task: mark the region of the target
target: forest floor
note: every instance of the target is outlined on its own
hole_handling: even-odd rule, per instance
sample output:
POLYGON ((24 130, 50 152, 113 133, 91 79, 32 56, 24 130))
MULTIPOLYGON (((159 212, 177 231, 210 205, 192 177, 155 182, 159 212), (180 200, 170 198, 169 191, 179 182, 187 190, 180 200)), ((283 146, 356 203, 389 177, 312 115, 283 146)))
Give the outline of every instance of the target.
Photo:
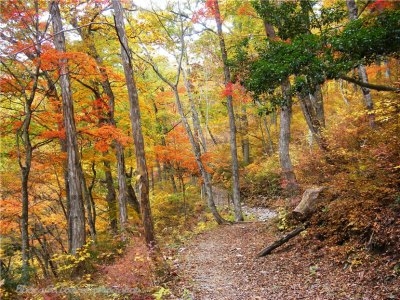
MULTIPOLYGON (((174 271, 177 275, 170 288, 173 294, 170 298, 179 299, 228 299, 232 300, 239 299, 374 299, 400 299, 398 284, 398 280, 390 281, 370 279, 367 275, 368 269, 354 269, 335 264, 321 253, 314 253, 309 248, 301 246, 299 242, 303 237, 299 235, 264 258, 256 258, 258 252, 279 238, 268 226, 269 221, 219 226, 205 231, 196 235, 180 248, 178 255, 172 263, 174 271)), ((265 210, 258 209, 258 213, 265 217, 265 210)))

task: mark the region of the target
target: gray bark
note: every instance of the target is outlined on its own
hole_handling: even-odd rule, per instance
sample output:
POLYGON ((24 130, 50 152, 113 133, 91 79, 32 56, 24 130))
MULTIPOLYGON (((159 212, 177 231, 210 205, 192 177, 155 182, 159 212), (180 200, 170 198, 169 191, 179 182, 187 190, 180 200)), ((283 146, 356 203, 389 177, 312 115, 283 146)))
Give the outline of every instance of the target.
POLYGON ((279 143, 279 155, 280 163, 286 184, 286 188, 290 196, 296 196, 299 191, 292 165, 289 152, 290 134, 290 127, 292 112, 292 100, 289 94, 290 84, 288 79, 282 85, 282 93, 286 100, 286 105, 281 107, 280 120, 279 143))
POLYGON ((194 137, 188 122, 185 115, 179 95, 178 91, 178 87, 180 76, 181 67, 185 44, 184 37, 183 24, 181 19, 180 26, 181 33, 180 31, 181 52, 178 61, 177 75, 176 78, 175 83, 173 83, 164 77, 160 72, 156 63, 152 60, 151 56, 147 52, 147 58, 146 62, 151 65, 154 71, 160 79, 170 86, 174 93, 175 98, 180 116, 183 124, 188 135, 200 172, 204 181, 208 201, 208 205, 212 213, 214 218, 218 224, 225 224, 230 222, 223 219, 219 214, 216 208, 213 197, 212 187, 204 167, 203 163, 201 159, 201 153, 197 149, 194 137))
POLYGON ((83 171, 81 164, 79 170, 83 194, 86 207, 87 216, 91 237, 94 242, 97 243, 97 235, 95 227, 94 214, 91 203, 91 196, 88 190, 88 189, 83 171))
POLYGON ((259 124, 260 128, 262 137, 262 140, 264 152, 266 155, 270 156, 267 149, 265 141, 264 133, 263 132, 261 118, 259 124))
POLYGON ((223 224, 227 223, 219 214, 215 205, 213 197, 212 186, 209 180, 208 176, 201 159, 201 154, 198 150, 191 130, 184 113, 181 103, 178 91, 176 85, 173 89, 178 108, 182 121, 184 125, 193 149, 198 166, 204 182, 208 201, 208 205, 212 213, 214 218, 218 224, 223 224))
POLYGON ((250 158, 249 139, 247 135, 248 127, 249 123, 248 122, 247 113, 245 107, 242 107, 242 118, 241 116, 242 124, 242 131, 243 135, 242 142, 242 149, 244 161, 245 164, 249 164, 250 162, 250 158))
POLYGON ((128 188, 127 204, 129 204, 139 215, 139 217, 141 213, 140 210, 140 205, 139 200, 138 200, 134 189, 131 183, 131 178, 128 178, 127 188, 128 188))
MULTIPOLYGON (((77 135, 74 116, 74 112, 71 88, 69 72, 67 64, 67 59, 59 59, 59 70, 60 76, 59 80, 61 88, 61 94, 63 105, 63 119, 66 136, 68 177, 70 200, 70 211, 69 216, 70 220, 71 240, 70 252, 74 255, 76 255, 77 250, 85 245, 86 238, 85 231, 85 220, 83 198, 81 187, 80 163, 77 139, 77 135)), ((57 51, 62 52, 66 52, 65 39, 63 32, 61 17, 59 7, 57 1, 52 1, 49 8, 52 21, 54 35, 54 45, 57 51)))
MULTIPOLYGON (((186 70, 182 69, 182 75, 187 92, 190 103, 191 111, 192 111, 193 121, 194 135, 196 142, 199 146, 198 146, 200 149, 200 143, 202 146, 205 153, 206 151, 205 146, 206 144, 205 139, 203 133, 201 129, 200 122, 198 114, 191 91, 191 87, 187 78, 186 77, 185 71, 186 70), (197 138, 200 137, 200 140, 197 138)), ((189 72, 188 75, 189 77, 189 72)))
MULTIPOLYGON (((240 199, 239 170, 237 154, 236 132, 235 119, 232 101, 232 95, 227 95, 226 99, 227 101, 227 105, 229 121, 230 133, 230 146, 232 162, 233 194, 233 199, 235 214, 235 221, 243 221, 243 217, 241 209, 240 199)), ((230 72, 229 68, 226 63, 228 58, 226 49, 225 42, 222 30, 222 25, 219 8, 218 0, 216 0, 215 4, 216 14, 215 18, 217 25, 217 29, 224 71, 225 83, 225 87, 227 87, 231 80, 230 76, 230 72)))
POLYGON ((317 115, 317 113, 314 106, 311 101, 311 97, 306 96, 299 94, 298 96, 300 105, 305 119, 308 126, 312 134, 314 139, 317 143, 320 149, 322 149, 327 150, 327 149, 321 134, 321 127, 320 119, 317 115))
POLYGON ((124 155, 123 148, 122 144, 118 142, 116 145, 117 163, 118 185, 119 194, 118 195, 119 218, 120 228, 122 232, 124 230, 125 224, 128 218, 127 213, 127 195, 128 189, 126 181, 126 172, 124 155))
MULTIPOLYGON (((31 92, 31 97, 27 98, 25 94, 26 106, 26 114, 22 128, 22 134, 18 129, 17 134, 18 160, 21 171, 22 208, 21 219, 21 227, 22 249, 21 248, 22 256, 22 264, 24 273, 25 273, 26 267, 30 264, 28 263, 29 257, 29 238, 28 231, 29 209, 29 205, 28 198, 29 200, 28 184, 30 171, 31 167, 32 157, 32 145, 30 140, 29 131, 32 115, 31 105, 36 91, 36 87, 34 87, 31 92), (21 154, 19 150, 19 145, 20 133, 22 142, 25 149, 25 161, 26 162, 22 163, 21 154)), ((34 82, 37 87, 37 75, 34 82)))
POLYGON ((340 89, 342 97, 345 102, 348 107, 349 105, 349 103, 347 99, 344 94, 343 89, 343 82, 340 78, 339 82, 340 80, 340 89))
POLYGON ((108 208, 108 212, 110 223, 111 230, 115 233, 116 233, 118 229, 117 222, 117 211, 116 192, 114 186, 111 170, 110 164, 108 161, 104 161, 105 173, 105 178, 107 189, 106 201, 107 203, 108 208))
POLYGON ((312 106, 315 111, 315 115, 318 121, 320 127, 325 127, 325 121, 324 110, 323 99, 322 90, 320 85, 319 84, 316 88, 316 92, 315 93, 310 95, 310 101, 311 99, 312 106))
POLYGON ((115 23, 117 32, 121 46, 121 53, 129 99, 130 107, 130 117, 131 121, 133 138, 135 143, 135 151, 138 173, 139 171, 139 184, 140 206, 145 235, 146 242, 148 246, 155 246, 154 228, 149 199, 149 179, 145 154, 143 134, 141 128, 139 102, 136 85, 133 73, 133 69, 131 61, 125 28, 123 14, 121 4, 119 0, 112 0, 113 7, 115 15, 115 23))
POLYGON ((386 66, 385 73, 385 77, 389 79, 390 79, 390 69, 388 65, 389 65, 389 61, 388 59, 384 59, 384 66, 386 66))
MULTIPOLYGON (((265 116, 263 116, 263 120, 265 131, 266 129, 269 145, 269 149, 270 147, 271 156, 274 152, 274 151, 271 138, 269 126, 268 127, 267 121, 265 116)), ((256 101, 256 104, 259 106, 257 107, 261 107, 261 105, 259 101, 256 101)), ((276 121, 276 115, 275 117, 275 123, 276 121)), ((272 119, 272 116, 271 117, 272 119)))
MULTIPOLYGON (((128 191, 125 164, 123 145, 118 140, 114 140, 115 145, 117 161, 117 170, 119 191, 118 196, 119 217, 119 221, 121 230, 125 229, 124 228, 124 224, 128 218, 127 213, 128 191)), ((110 110, 108 120, 112 125, 116 126, 114 115, 115 107, 115 97, 113 92, 106 72, 104 69, 100 69, 104 79, 101 83, 103 90, 107 95, 108 99, 108 105, 110 110)), ((89 43, 88 47, 90 51, 89 55, 90 54, 96 61, 100 66, 103 66, 103 60, 100 56, 94 44, 91 40, 90 33, 87 33, 77 26, 76 22, 72 22, 72 24, 78 31, 85 42, 89 43)))

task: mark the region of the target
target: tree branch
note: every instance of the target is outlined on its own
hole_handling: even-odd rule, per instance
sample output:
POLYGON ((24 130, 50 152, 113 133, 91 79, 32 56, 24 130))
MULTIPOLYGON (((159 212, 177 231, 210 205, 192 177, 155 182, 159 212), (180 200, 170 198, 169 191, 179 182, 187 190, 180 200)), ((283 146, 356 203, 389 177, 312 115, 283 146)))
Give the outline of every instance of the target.
POLYGON ((400 89, 398 88, 388 86, 371 84, 372 83, 368 83, 343 75, 342 75, 338 77, 349 82, 359 85, 359 86, 371 89, 378 91, 390 91, 399 93, 400 91, 400 89))

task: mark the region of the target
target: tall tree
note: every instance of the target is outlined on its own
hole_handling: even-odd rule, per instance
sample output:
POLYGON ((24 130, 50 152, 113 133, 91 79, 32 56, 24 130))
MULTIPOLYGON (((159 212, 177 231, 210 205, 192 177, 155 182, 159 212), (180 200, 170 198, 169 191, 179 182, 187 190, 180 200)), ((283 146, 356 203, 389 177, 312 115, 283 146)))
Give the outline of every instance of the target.
POLYGON ((134 77, 132 64, 124 23, 123 13, 121 4, 119 0, 112 0, 113 7, 115 15, 115 23, 117 32, 121 47, 121 53, 129 99, 130 107, 130 117, 131 121, 133 138, 135 143, 135 151, 137 166, 139 174, 139 194, 142 219, 144 226, 146 242, 149 246, 155 244, 154 228, 149 197, 149 180, 145 154, 143 134, 141 128, 139 102, 138 95, 134 77))
MULTIPOLYGON (((235 217, 236 221, 243 221, 243 217, 241 209, 240 198, 239 174, 239 170, 237 154, 236 129, 234 111, 232 101, 232 96, 229 92, 226 97, 227 101, 227 106, 229 119, 230 137, 230 145, 232 164, 233 192, 233 200, 235 212, 235 217)), ((229 86, 231 83, 231 77, 229 67, 227 64, 227 59, 228 59, 224 36, 222 30, 222 23, 219 6, 218 0, 213 1, 213 10, 217 26, 217 30, 221 53, 223 66, 224 70, 225 84, 225 88, 229 90, 229 86)))
MULTIPOLYGON (((100 67, 100 72, 103 74, 101 83, 103 90, 107 96, 109 109, 108 118, 108 122, 115 126, 116 124, 114 116, 115 106, 115 97, 111 87, 107 72, 104 69, 104 64, 102 59, 97 50, 93 39, 93 35, 89 28, 87 30, 78 26, 76 19, 72 21, 72 25, 77 29, 84 43, 89 49, 89 53, 96 61, 100 67)), ((120 228, 123 229, 128 217, 127 214, 127 204, 129 195, 126 175, 125 160, 123 149, 123 146, 119 140, 114 140, 115 144, 117 160, 117 168, 119 192, 118 196, 119 218, 120 228)), ((111 177, 106 175, 106 179, 111 177)))
MULTIPOLYGON (((185 31, 182 19, 183 16, 179 9, 178 17, 179 15, 179 32, 177 37, 180 43, 179 55, 174 55, 177 61, 177 74, 174 82, 166 78, 160 71, 157 64, 155 63, 150 54, 141 41, 141 43, 144 49, 145 55, 147 57, 137 56, 152 67, 157 76, 169 86, 173 92, 182 122, 184 126, 193 150, 200 173, 203 179, 206 191, 208 204, 214 218, 218 224, 225 224, 229 222, 222 218, 218 212, 214 201, 211 183, 207 173, 196 141, 185 114, 183 106, 180 97, 178 89, 182 67, 182 62, 185 51, 185 39, 184 41, 185 31)), ((164 24, 161 24, 173 45, 177 45, 165 27, 164 24)), ((161 21, 158 17, 158 21, 161 22, 161 21)), ((133 30, 135 29, 131 26, 133 30)))
MULTIPOLYGON (((289 79, 286 79, 281 85, 282 96, 285 101, 285 105, 282 105, 280 114, 279 141, 278 149, 279 153, 279 157, 284 179, 285 179, 286 183, 287 190, 292 197, 298 194, 299 190, 295 175, 293 171, 293 167, 291 161, 289 149, 290 139, 290 127, 292 112, 292 99, 290 91, 290 84, 289 79)), ((263 19, 264 28, 266 33, 267 37, 272 38, 277 38, 274 27, 263 19)), ((261 0, 261 4, 269 2, 267 0, 261 0)))
MULTIPOLYGON (((61 57, 59 60, 59 81, 61 88, 61 95, 63 106, 63 121, 66 135, 67 157, 70 206, 69 218, 71 239, 70 251, 73 255, 77 255, 77 250, 84 245, 86 240, 85 229, 85 214, 83 202, 83 198, 81 184, 81 166, 78 147, 76 127, 75 125, 73 101, 72 96, 70 79, 67 59, 61 57)), ((49 6, 49 10, 52 18, 54 41, 55 48, 61 55, 66 52, 65 39, 59 7, 58 1, 52 1, 49 6)))

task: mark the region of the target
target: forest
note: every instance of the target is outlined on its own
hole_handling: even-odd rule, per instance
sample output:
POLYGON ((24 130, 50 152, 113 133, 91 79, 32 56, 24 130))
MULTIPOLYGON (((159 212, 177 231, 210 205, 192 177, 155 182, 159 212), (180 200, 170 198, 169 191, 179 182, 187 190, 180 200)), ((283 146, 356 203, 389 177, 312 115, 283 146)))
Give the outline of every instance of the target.
POLYGON ((0 292, 3 299, 345 299, 400 299, 400 1, 380 0, 153 0, 146 1, 112 0, 0 0, 0 116, 1 120, 0 201, 0 292))

